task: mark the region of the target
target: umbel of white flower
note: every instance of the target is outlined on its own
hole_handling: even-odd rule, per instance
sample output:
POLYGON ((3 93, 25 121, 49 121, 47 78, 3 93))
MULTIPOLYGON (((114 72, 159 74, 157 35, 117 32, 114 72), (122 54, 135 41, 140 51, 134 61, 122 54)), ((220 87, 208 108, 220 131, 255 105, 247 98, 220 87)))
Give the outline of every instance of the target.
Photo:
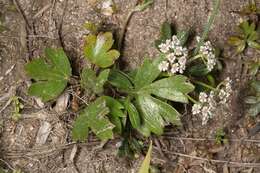
MULTIPOLYGON (((199 50, 199 52, 202 56, 203 60, 206 61, 206 65, 208 70, 211 71, 213 70, 215 65, 216 65, 217 61, 215 55, 214 49, 210 41, 205 42, 203 45, 202 44, 199 50)), ((199 42, 200 41, 200 37, 197 37, 197 41, 199 42)))
POLYGON ((228 77, 223 81, 221 85, 222 87, 219 89, 215 91, 212 91, 208 94, 204 92, 201 92, 199 95, 199 103, 194 104, 192 108, 192 114, 194 115, 199 114, 197 115, 201 115, 202 121, 202 125, 203 125, 207 124, 208 120, 212 118, 214 116, 214 112, 215 112, 218 105, 225 105, 230 102, 230 97, 232 93, 232 87, 231 83, 232 83, 231 79, 228 77))
POLYGON ((166 40, 165 43, 160 44, 159 47, 159 48, 161 52, 166 54, 166 59, 160 63, 158 67, 160 71, 165 72, 169 72, 172 74, 179 73, 183 73, 186 67, 186 65, 188 54, 188 49, 182 46, 180 41, 175 34, 171 39, 166 40))

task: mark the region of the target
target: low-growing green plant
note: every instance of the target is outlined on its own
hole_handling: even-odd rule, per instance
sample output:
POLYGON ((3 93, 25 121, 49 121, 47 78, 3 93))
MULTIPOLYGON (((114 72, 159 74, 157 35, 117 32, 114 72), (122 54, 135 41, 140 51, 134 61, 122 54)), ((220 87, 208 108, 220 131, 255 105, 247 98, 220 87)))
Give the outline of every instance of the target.
POLYGON ((260 15, 260 10, 257 6, 255 0, 250 0, 248 4, 249 5, 247 5, 244 7, 243 8, 240 12, 239 10, 239 14, 242 16, 247 16, 256 15, 260 15))
MULTIPOLYGON (((231 80, 228 78, 220 83, 215 79, 217 70, 220 70, 218 58, 219 52, 210 42, 205 40, 219 8, 219 0, 216 0, 213 12, 209 19, 201 38, 196 38, 198 43, 196 49, 188 49, 187 44, 192 39, 189 34, 189 30, 178 31, 174 33, 171 27, 172 24, 166 22, 162 25, 161 36, 156 42, 156 46, 160 52, 156 58, 146 57, 142 65, 130 71, 125 71, 117 67, 114 63, 120 56, 120 52, 115 49, 113 35, 109 32, 97 32, 100 30, 90 24, 86 27, 93 30, 86 38, 84 49, 84 54, 87 60, 92 64, 90 68, 85 67, 82 71, 80 77, 81 88, 91 95, 92 101, 88 105, 84 105, 73 125, 72 134, 73 141, 85 141, 90 131, 94 133, 100 140, 106 141, 113 138, 115 134, 119 134, 124 138, 120 149, 121 153, 132 155, 142 147, 141 143, 132 136, 137 133, 149 138, 151 134, 161 135, 163 133, 165 126, 172 125, 181 126, 181 105, 193 102, 192 111, 194 115, 201 115, 203 125, 207 123, 209 119, 213 117, 217 106, 226 104, 229 100, 231 93, 231 80)), ((29 89, 29 94, 35 96, 39 97, 44 101, 49 101, 54 99, 63 92, 69 82, 71 75, 71 69, 69 61, 64 52, 60 49, 46 49, 46 59, 36 59, 26 65, 26 70, 29 76, 34 80, 29 89)), ((148 0, 137 6, 133 11, 141 11, 153 2, 148 0)))
POLYGON ((228 141, 225 131, 223 129, 219 129, 216 131, 215 140, 216 144, 227 144, 228 142, 228 141))
POLYGON ((21 113, 20 112, 22 108, 23 110, 23 106, 24 107, 22 103, 20 102, 19 97, 15 96, 13 96, 12 99, 13 104, 14 108, 13 112, 12 113, 12 118, 14 121, 18 121, 21 117, 21 113))
POLYGON ((247 110, 247 114, 254 117, 258 115, 260 112, 260 82, 259 80, 255 80, 251 83, 251 87, 253 90, 253 94, 255 95, 247 96, 245 99, 245 103, 249 105, 249 109, 247 110))
POLYGON ((234 36, 231 36, 228 41, 229 44, 236 47, 236 53, 241 53, 246 49, 244 48, 250 47, 255 49, 260 50, 260 45, 259 41, 260 37, 259 36, 259 32, 257 31, 256 24, 247 20, 248 21, 243 21, 243 22, 239 24, 238 31, 238 35, 234 36))

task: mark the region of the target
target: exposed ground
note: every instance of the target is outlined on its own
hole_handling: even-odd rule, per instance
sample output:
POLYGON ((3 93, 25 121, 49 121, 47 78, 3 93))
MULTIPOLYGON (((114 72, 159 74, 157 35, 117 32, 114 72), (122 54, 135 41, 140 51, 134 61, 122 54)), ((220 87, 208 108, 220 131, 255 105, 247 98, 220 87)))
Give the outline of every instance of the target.
MULTIPOLYGON (((121 29, 127 14, 135 6, 135 1, 125 0, 115 0, 118 10, 116 14, 110 17, 106 17, 94 11, 87 0, 15 0, 14 2, 6 0, 0 0, 0 12, 3 17, 7 30, 0 34, 0 96, 9 94, 20 96, 24 105, 22 112, 22 119, 17 122, 11 121, 12 104, 5 106, 8 100, 1 98, 0 109, 4 108, 0 115, 0 165, 7 166, 3 161, 7 162, 10 167, 30 173, 46 172, 50 173, 65 172, 72 173, 76 172, 89 173, 101 172, 114 173, 130 173, 135 172, 143 156, 133 161, 129 162, 116 156, 118 139, 109 142, 104 148, 100 149, 100 144, 94 137, 90 138, 88 144, 70 145, 70 128, 76 113, 71 110, 64 113, 55 113, 48 104, 43 107, 32 98, 26 95, 26 90, 30 82, 24 72, 24 64, 35 57, 42 55, 44 48, 49 46, 62 47, 68 55, 73 65, 74 75, 78 75, 80 70, 86 63, 82 54, 83 39, 86 31, 82 26, 86 21, 101 22, 105 27, 114 31, 115 33, 121 29), (37 142, 38 131, 46 122, 50 125, 51 131, 45 144, 37 142)), ((219 111, 218 115, 205 126, 201 126, 200 119, 187 113, 182 117, 184 126, 180 129, 172 128, 167 129, 164 136, 156 138, 152 162, 166 173, 196 172, 200 173, 214 171, 218 173, 227 173, 226 168, 232 173, 244 172, 251 173, 260 173, 260 168, 252 168, 253 164, 246 165, 241 163, 260 163, 260 134, 255 134, 250 131, 260 120, 250 118, 245 115, 242 99, 246 93, 245 88, 248 78, 244 73, 240 57, 236 57, 237 61, 227 61, 221 79, 230 76, 234 82, 234 91, 231 104, 219 111), (224 129, 229 139, 235 139, 224 145, 216 145, 214 141, 201 139, 214 139, 216 129, 224 129), (204 160, 192 158, 194 156, 217 160, 211 162, 204 160), (259 139, 256 141, 247 139, 259 139)), ((143 57, 148 54, 151 58, 159 54, 153 45, 154 40, 158 38, 161 24, 166 20, 174 23, 179 28, 190 28, 195 33, 201 33, 210 13, 212 5, 211 0, 167 0, 155 0, 155 4, 143 12, 137 13, 133 16, 128 26, 124 44, 123 59, 126 63, 125 68, 133 68, 142 63, 143 57)), ((226 50, 226 55, 233 54, 225 44, 226 40, 235 30, 239 17, 234 11, 238 11, 248 2, 245 0, 222 0, 220 11, 209 37, 215 45, 226 50)), ((246 53, 246 58, 252 58, 252 52, 246 53)))

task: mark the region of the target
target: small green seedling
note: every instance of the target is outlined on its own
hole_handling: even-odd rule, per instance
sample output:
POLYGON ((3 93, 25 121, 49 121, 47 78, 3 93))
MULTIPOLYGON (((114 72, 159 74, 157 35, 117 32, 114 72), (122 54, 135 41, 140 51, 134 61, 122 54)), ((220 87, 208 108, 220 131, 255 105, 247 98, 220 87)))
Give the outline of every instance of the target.
POLYGON ((254 117, 258 115, 259 115, 260 111, 260 81, 258 80, 256 80, 251 83, 251 87, 254 91, 255 95, 247 96, 245 99, 245 103, 249 105, 249 109, 247 110, 247 114, 254 117))
POLYGON ((228 142, 228 138, 227 140, 226 134, 223 129, 218 129, 216 133, 215 140, 216 144, 227 144, 228 142))
POLYGON ((24 107, 22 103, 20 102, 18 97, 17 96, 13 96, 12 99, 12 100, 14 107, 14 111, 12 113, 12 118, 14 121, 18 121, 21 117, 21 113, 20 112, 23 108, 24 107))
POLYGON ((241 53, 248 47, 255 48, 253 49, 260 50, 259 35, 258 31, 256 29, 256 24, 252 22, 248 21, 244 21, 239 25, 238 30, 239 28, 239 34, 235 36, 231 36, 228 40, 228 43, 231 45, 236 47, 236 53, 241 53))

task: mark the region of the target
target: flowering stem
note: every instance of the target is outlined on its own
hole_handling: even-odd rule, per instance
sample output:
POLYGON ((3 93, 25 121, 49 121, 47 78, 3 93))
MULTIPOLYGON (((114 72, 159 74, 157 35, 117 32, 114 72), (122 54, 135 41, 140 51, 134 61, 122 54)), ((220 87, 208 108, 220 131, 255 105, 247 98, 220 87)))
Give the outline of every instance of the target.
POLYGON ((188 63, 190 63, 202 57, 202 56, 203 55, 199 54, 193 57, 188 60, 188 63))
POLYGON ((186 93, 187 98, 193 103, 195 104, 200 102, 197 101, 187 94, 186 93))
POLYGON ((217 89, 209 85, 199 81, 193 81, 194 83, 202 86, 212 90, 214 91, 218 90, 217 89))

